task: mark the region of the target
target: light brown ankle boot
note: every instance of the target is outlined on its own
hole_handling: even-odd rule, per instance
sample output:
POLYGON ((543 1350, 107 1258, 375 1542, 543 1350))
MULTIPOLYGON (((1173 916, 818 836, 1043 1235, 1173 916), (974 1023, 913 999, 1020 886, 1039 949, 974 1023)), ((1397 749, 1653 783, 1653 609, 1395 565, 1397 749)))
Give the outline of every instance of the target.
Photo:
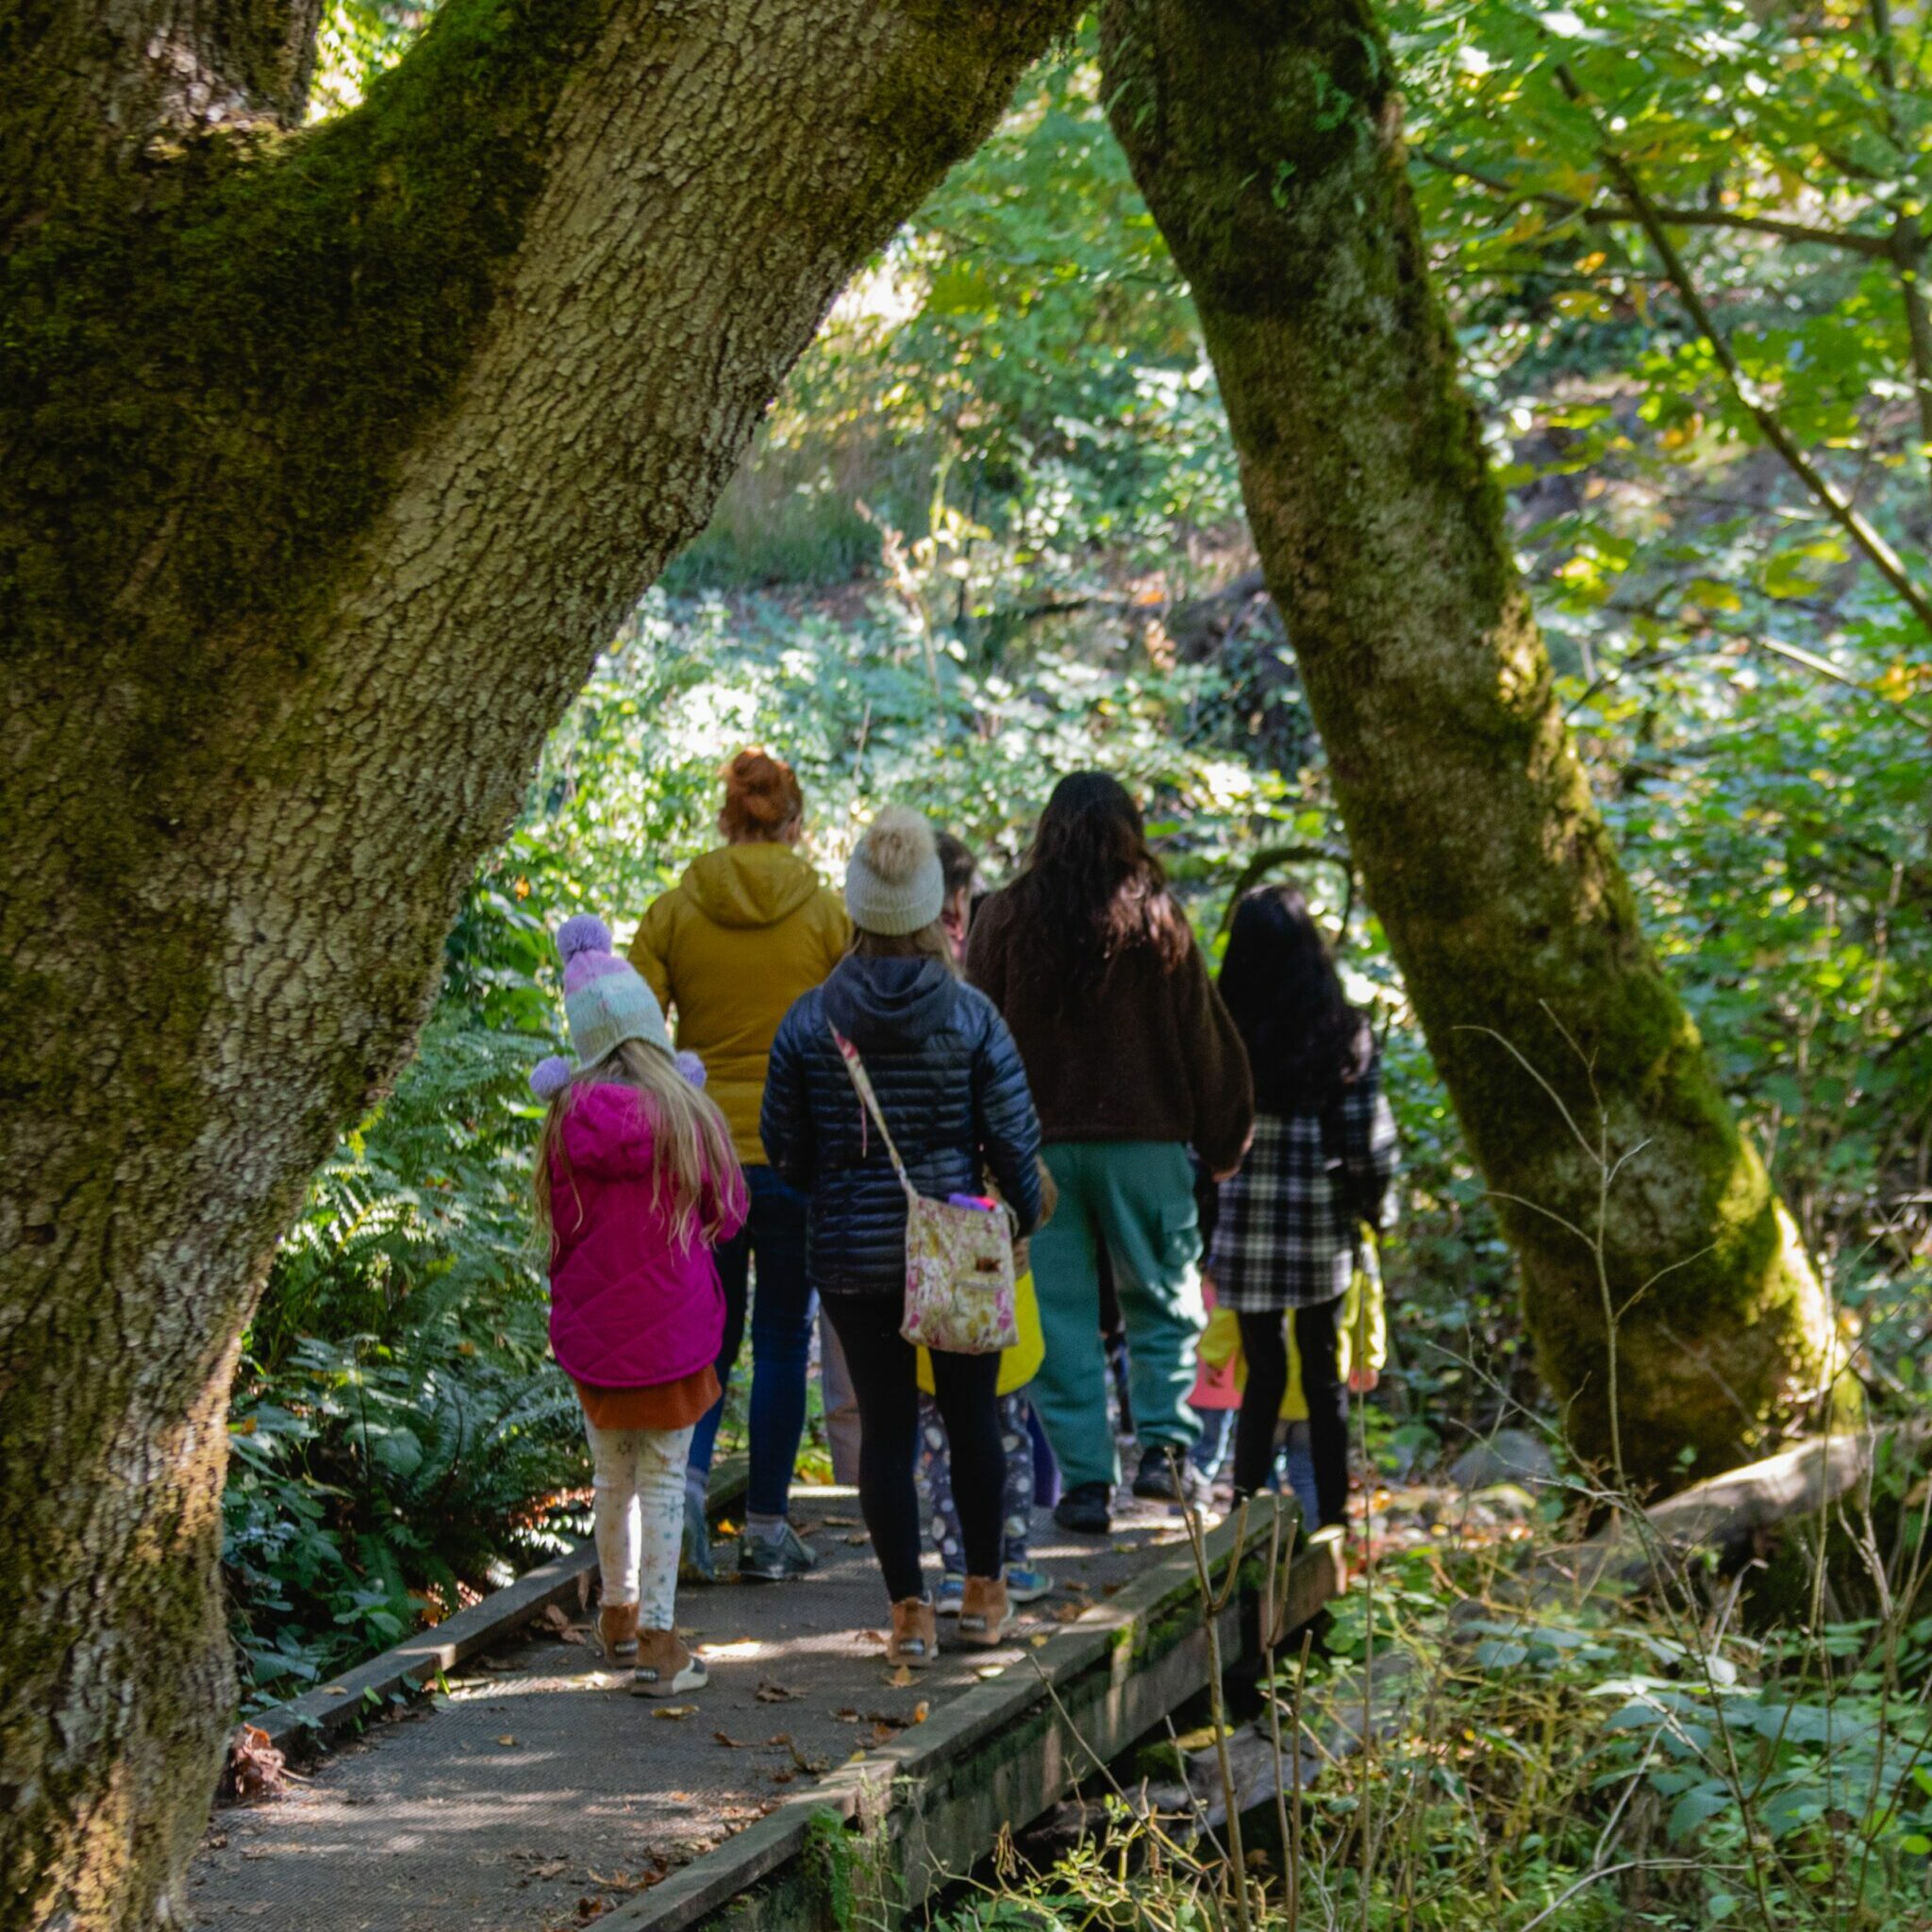
POLYGON ((634 1604, 607 1605, 600 1607, 598 1618, 598 1635, 605 1658, 614 1661, 627 1661, 636 1656, 638 1645, 639 1606, 634 1604))
POLYGON ((980 1647, 995 1647, 1004 1641, 1010 1613, 1008 1591, 1004 1579, 967 1576, 957 1627, 961 1643, 980 1647))
POLYGON ((666 1697, 701 1690, 708 1683, 706 1666, 686 1646, 672 1629, 645 1629, 639 1631, 636 1664, 630 1688, 633 1694, 651 1697, 666 1697))
POLYGON ((887 1659, 891 1664, 923 1668, 935 1662, 938 1653, 936 1612, 930 1597, 921 1596, 897 1600, 891 1606, 891 1633, 887 1649, 887 1659))

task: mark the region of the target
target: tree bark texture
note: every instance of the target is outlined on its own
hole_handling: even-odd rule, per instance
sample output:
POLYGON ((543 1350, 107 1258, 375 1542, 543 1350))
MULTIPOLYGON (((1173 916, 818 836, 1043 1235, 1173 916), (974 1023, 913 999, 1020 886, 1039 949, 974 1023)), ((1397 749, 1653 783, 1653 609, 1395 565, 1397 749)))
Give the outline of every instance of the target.
POLYGON ((1647 1485, 1669 1482, 1686 1447, 1701 1474, 1759 1456, 1813 1410, 1830 1381, 1830 1320, 1814 1274, 1757 1156, 1737 1130, 1690 1020, 1657 965, 1566 729, 1446 324, 1434 299, 1407 173, 1394 74, 1369 0, 1111 0, 1102 33, 1111 120, 1196 302, 1230 419, 1257 550, 1294 645, 1356 858, 1466 1134, 1523 1266, 1526 1318, 1545 1379, 1567 1407, 1574 1441, 1647 1485))
POLYGON ((175 1922, 233 1702, 216 1568, 228 1382, 268 1255, 336 1133, 379 1092, 414 1040, 462 884, 513 815, 543 739, 625 610, 705 518, 761 413, 842 283, 997 118, 1019 71, 1071 17, 1063 0, 454 0, 362 108, 301 129, 314 0, 0 0, 10 98, 0 111, 0 813, 10 845, 0 916, 0 981, 10 1035, 0 1120, 0 1926, 128 1927, 175 1922))

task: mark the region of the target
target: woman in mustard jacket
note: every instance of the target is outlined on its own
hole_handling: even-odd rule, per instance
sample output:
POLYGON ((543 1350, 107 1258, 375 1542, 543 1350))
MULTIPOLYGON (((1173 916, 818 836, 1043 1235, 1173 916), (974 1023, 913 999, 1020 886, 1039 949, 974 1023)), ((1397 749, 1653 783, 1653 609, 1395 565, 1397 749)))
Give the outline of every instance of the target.
MULTIPOLYGON (((691 864, 677 886, 648 908, 630 948, 630 960, 667 1008, 675 1008, 677 1047, 695 1053, 706 1065, 708 1092, 725 1115, 749 1189, 750 1212, 742 1231, 716 1250, 727 1313, 716 1373, 725 1384, 741 1346, 749 1308, 753 1350, 748 1507, 738 1564, 740 1576, 778 1581, 810 1569, 816 1558, 789 1523, 789 1487, 803 1430, 813 1297, 805 1274, 805 1198, 779 1179, 766 1160, 758 1127, 771 1046, 779 1022, 797 996, 824 981, 847 950, 851 929, 842 902, 797 850, 805 821, 802 791, 789 764, 756 748, 740 753, 726 768, 719 829, 725 842, 691 864)), ((704 1502, 723 1396, 695 1430, 687 1469, 686 1574, 713 1580, 704 1502)))

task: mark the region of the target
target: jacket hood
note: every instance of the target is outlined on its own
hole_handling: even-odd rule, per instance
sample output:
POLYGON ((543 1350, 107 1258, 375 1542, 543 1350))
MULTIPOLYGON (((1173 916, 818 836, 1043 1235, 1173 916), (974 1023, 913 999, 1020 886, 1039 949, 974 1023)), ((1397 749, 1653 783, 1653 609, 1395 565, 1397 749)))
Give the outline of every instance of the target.
POLYGON ((958 980, 939 960, 923 958, 867 958, 848 955, 824 984, 824 1006, 827 1019, 863 1053, 915 1046, 948 1021, 960 991, 958 980))
POLYGON ((775 924, 804 906, 821 887, 820 877, 811 865, 789 846, 774 842, 757 841, 717 848, 693 861, 684 873, 681 884, 700 911, 721 927, 758 928, 775 924))

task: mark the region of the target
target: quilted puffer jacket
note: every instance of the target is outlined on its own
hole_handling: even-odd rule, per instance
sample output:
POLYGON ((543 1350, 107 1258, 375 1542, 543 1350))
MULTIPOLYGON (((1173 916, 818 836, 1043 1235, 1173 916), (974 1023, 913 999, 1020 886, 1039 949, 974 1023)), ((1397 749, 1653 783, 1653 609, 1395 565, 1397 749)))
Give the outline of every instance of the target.
POLYGON ((905 1283, 906 1200, 879 1134, 866 1116, 831 1035, 834 1024, 858 1047, 913 1184, 929 1198, 983 1192, 989 1176, 1016 1213, 1022 1235, 1035 1226, 1041 1211, 1040 1129, 1024 1069, 1008 1028, 991 1001, 931 959, 847 957, 824 983, 795 1001, 781 1023, 773 1047, 762 1106, 760 1135, 772 1164, 789 1184, 809 1194, 807 1272, 821 1291, 902 1295, 905 1283))

